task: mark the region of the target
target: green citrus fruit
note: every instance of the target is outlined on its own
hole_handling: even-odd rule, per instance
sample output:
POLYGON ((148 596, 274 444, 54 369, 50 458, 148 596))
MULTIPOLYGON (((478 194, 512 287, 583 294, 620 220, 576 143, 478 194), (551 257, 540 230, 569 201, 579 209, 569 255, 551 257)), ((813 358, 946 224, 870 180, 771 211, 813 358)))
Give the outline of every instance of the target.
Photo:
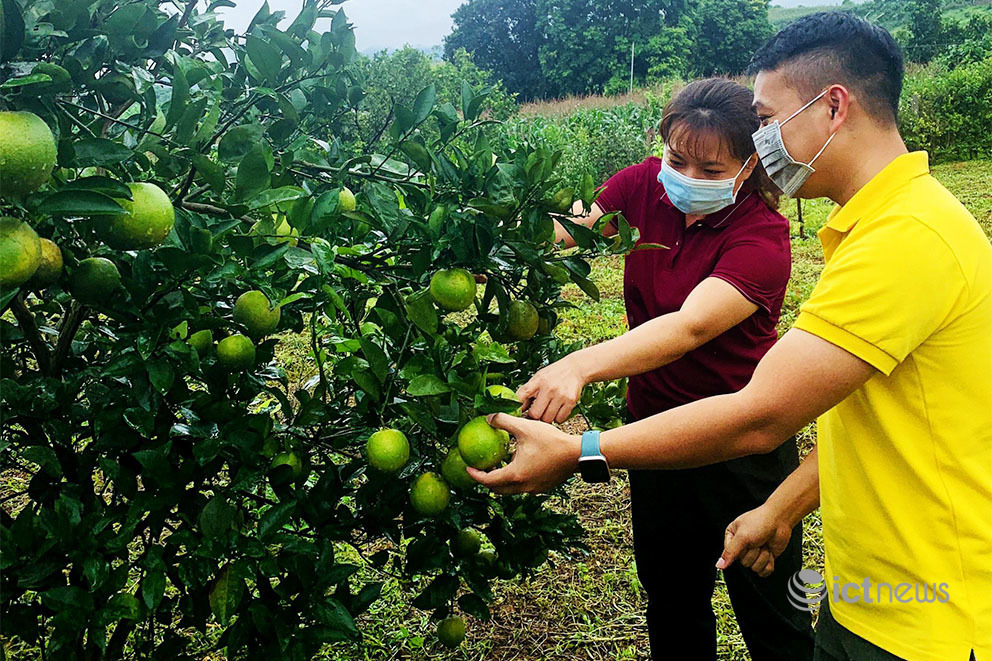
POLYGON ((534 336, 538 329, 539 321, 539 316, 535 307, 530 303, 526 301, 515 300, 510 305, 508 312, 508 333, 516 340, 527 340, 534 336))
POLYGON ((127 101, 133 98, 135 94, 134 82, 132 78, 119 72, 112 72, 103 76, 97 81, 96 86, 98 90, 111 105, 118 105, 127 101))
POLYGON ((24 222, 8 217, 0 217, 0 287, 16 287, 28 281, 40 266, 42 257, 42 251, 41 242, 37 234, 31 226, 24 222))
POLYGON ((497 557, 495 553, 491 551, 481 551, 478 555, 478 559, 488 567, 495 567, 497 561, 497 557))
POLYGON ((277 454, 273 457, 270 466, 270 474, 274 479, 277 484, 284 484, 291 481, 295 481, 304 475, 305 469, 302 459, 295 452, 289 451, 277 454))
POLYGON ((47 75, 51 78, 51 82, 46 85, 46 89, 61 88, 67 88, 71 80, 69 72, 64 68, 56 64, 48 62, 41 62, 32 69, 32 74, 43 74, 47 75))
POLYGON ((255 360, 255 346, 249 338, 240 334, 235 334, 224 338, 217 344, 216 351, 219 364, 231 371, 243 371, 253 367, 255 360))
POLYGON ((482 535, 476 530, 468 528, 462 530, 452 539, 450 544, 452 552, 456 557, 469 557, 475 555, 480 551, 482 542, 482 535))
POLYGON ((509 441, 509 434, 504 430, 496 429, 490 426, 485 416, 479 416, 474 418, 461 427, 457 437, 458 449, 466 464, 480 470, 488 470, 496 466, 505 459, 508 451, 509 441))
POLYGON ((466 469, 467 465, 461 455, 457 447, 452 447, 441 464, 441 472, 443 477, 449 484, 458 489, 470 489, 475 487, 478 483, 467 473, 466 469))
POLYGON ((416 478, 409 492, 411 503, 415 511, 425 516, 434 516, 440 513, 447 507, 450 497, 448 486, 440 476, 432 472, 422 474, 416 478))
POLYGON ((236 301, 233 310, 233 317, 234 321, 244 326, 251 337, 261 337, 271 333, 277 328, 281 315, 280 305, 273 306, 264 293, 258 290, 250 290, 240 295, 236 301))
POLYGON ((209 254, 213 246, 213 234, 209 229, 197 227, 191 227, 189 234, 190 242, 192 250, 199 254, 209 254))
POLYGON ((250 230, 250 234, 260 235, 264 237, 266 241, 274 245, 280 243, 288 242, 292 246, 297 247, 299 232, 290 225, 286 217, 277 213, 273 213, 271 219, 266 219, 260 220, 253 224, 250 230))
POLYGON ((441 269, 432 276, 429 287, 429 293, 437 305, 443 309, 450 311, 457 311, 466 309, 474 302, 476 293, 476 284, 474 276, 467 270, 463 268, 441 269))
POLYGON ((571 209, 573 202, 573 190, 570 188, 562 188, 553 195, 551 202, 553 208, 560 213, 566 213, 571 209))
POLYGON ((162 243, 173 227, 175 214, 172 204, 165 192, 155 184, 144 182, 127 183, 132 195, 132 200, 120 199, 116 200, 126 212, 103 220, 103 237, 109 245, 122 250, 135 250, 156 247, 162 243))
POLYGON ((41 259, 38 268, 30 279, 28 283, 32 288, 41 289, 47 287, 55 283, 61 275, 63 270, 63 261, 61 252, 58 246, 53 242, 47 239, 40 239, 41 247, 41 259))
POLYGON ((458 647, 466 637, 466 626, 464 620, 459 617, 450 617, 441 621, 437 627, 437 636, 439 641, 446 647, 450 649, 454 649, 458 647))
POLYGON ((405 435, 397 429, 383 429, 372 434, 367 441, 366 448, 369 463, 375 468, 383 472, 390 473, 400 470, 409 461, 410 451, 410 445, 405 435))
POLYGON ((106 258, 98 257, 83 259, 70 274, 69 287, 74 297, 82 303, 94 303, 107 301, 110 297, 121 285, 121 276, 115 264, 106 258))
POLYGON ((0 142, 0 196, 10 198, 20 198, 36 190, 48 181, 56 163, 57 151, 54 136, 46 123, 34 113, 19 111, 11 112, 0 112, 0 142))
MULTIPOLYGON (((506 399, 515 402, 520 403, 520 401, 513 390, 503 385, 497 384, 488 386, 487 391, 492 397, 506 399)), ((523 412, 519 406, 518 408, 512 415, 520 416, 523 412)))
POLYGON ((343 187, 339 194, 339 198, 338 211, 342 213, 355 211, 357 205, 355 196, 349 188, 343 187))
POLYGON ((213 344, 213 334, 211 329, 203 329, 190 335, 186 342, 201 356, 205 355, 213 344))

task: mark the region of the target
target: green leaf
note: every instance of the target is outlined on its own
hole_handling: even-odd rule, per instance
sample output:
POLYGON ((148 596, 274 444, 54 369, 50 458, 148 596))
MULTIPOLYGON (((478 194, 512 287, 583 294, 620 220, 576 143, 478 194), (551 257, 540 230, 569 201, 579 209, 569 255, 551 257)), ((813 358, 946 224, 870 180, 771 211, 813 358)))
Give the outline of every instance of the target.
POLYGON ((203 154, 194 154, 192 158, 193 164, 196 170, 215 193, 223 195, 226 178, 223 167, 215 163, 203 154))
POLYGON ((243 580, 239 577, 233 575, 230 564, 227 564, 220 572, 209 594, 209 605, 220 626, 227 626, 233 613, 240 602, 244 588, 243 580))
POLYGON ((116 215, 124 213, 124 210, 117 201, 99 192, 82 190, 61 190, 47 196, 38 207, 39 213, 55 216, 85 216, 116 215))
POLYGON ((430 335, 436 335, 439 318, 435 307, 426 289, 409 297, 405 306, 407 317, 419 328, 430 335))
POLYGON ((251 201, 248 206, 253 210, 293 201, 302 198, 306 196, 306 191, 297 186, 284 186, 279 188, 267 190, 260 194, 251 201))
POLYGON ((241 161, 238 167, 235 188, 235 200, 239 202, 247 201, 269 187, 270 183, 269 167, 264 152, 260 147, 256 146, 250 150, 241 161))
POLYGON ((440 575, 419 595, 410 604, 417 608, 428 610, 440 608, 446 606, 454 597, 457 591, 459 583, 458 578, 448 575, 440 575))
POLYGON ((15 0, 1 0, 0 5, 0 40, 0 61, 6 62, 13 59, 20 49, 25 37, 25 26, 19 5, 15 0))
POLYGON ((295 501, 287 501, 274 506, 265 512, 260 519, 258 526, 258 534, 260 539, 264 539, 280 530, 290 519, 295 509, 296 505, 295 501))
POLYGON ((221 539, 228 531, 233 530, 237 514, 237 508, 230 504, 221 496, 214 496, 207 503, 201 511, 198 520, 200 532, 209 539, 221 539))
POLYGON ((373 373, 380 382, 384 382, 388 373, 389 365, 389 360, 382 348, 369 337, 362 337, 359 339, 363 354, 369 363, 373 373))
POLYGON ((69 190, 85 190, 99 192, 114 198, 132 199, 132 194, 130 188, 125 184, 117 180, 102 176, 89 176, 70 181, 62 187, 62 191, 69 190))
POLYGON ((246 51, 251 61, 262 75, 265 81, 271 83, 277 82, 282 62, 282 57, 279 50, 266 41, 249 34, 246 38, 246 51))
POLYGON ((474 593, 470 593, 462 596, 458 599, 458 608, 468 614, 483 620, 490 620, 490 612, 488 607, 483 599, 474 593))
POLYGON ((87 167, 91 166, 104 167, 118 164, 132 157, 133 153, 130 149, 114 141, 103 138, 85 138, 73 142, 74 157, 73 162, 74 167, 87 167))
POLYGON ((164 571, 160 570, 148 571, 141 584, 141 592, 143 601, 149 610, 153 611, 157 608, 163 597, 166 585, 166 577, 164 571))
POLYGON ((166 118, 166 127, 173 127, 181 118, 186 109, 189 98, 189 90, 190 86, 182 69, 178 64, 174 64, 172 68, 173 72, 172 89, 172 93, 166 118))
POLYGON ((171 387, 174 379, 174 373, 168 362, 161 360, 150 362, 145 364, 149 377, 150 383, 162 394, 166 394, 171 387))
POLYGON ((262 126, 252 124, 239 126, 227 131, 221 139, 218 148, 218 158, 225 162, 235 162, 240 160, 250 152, 262 138, 265 130, 262 126))
POLYGON ((319 603, 315 606, 316 619, 323 625, 322 637, 326 640, 355 640, 361 637, 350 612, 337 600, 332 597, 327 597, 325 602, 319 603))
POLYGON ((431 83, 418 94, 414 102, 413 113, 413 121, 414 125, 422 123, 429 116, 432 111, 436 101, 436 88, 434 83, 431 83))
POLYGON ((424 396, 442 394, 451 391, 451 388, 437 376, 432 374, 423 374, 412 379, 407 389, 407 393, 413 396, 424 396))
POLYGON ((425 147, 416 141, 408 140, 401 143, 400 147, 401 151, 413 161, 422 172, 429 173, 431 169, 432 163, 431 155, 425 147))
POLYGON ((38 73, 8 80, 1 84, 0 83, 0 88, 8 88, 21 87, 41 83, 47 83, 52 81, 52 79, 48 74, 38 73))

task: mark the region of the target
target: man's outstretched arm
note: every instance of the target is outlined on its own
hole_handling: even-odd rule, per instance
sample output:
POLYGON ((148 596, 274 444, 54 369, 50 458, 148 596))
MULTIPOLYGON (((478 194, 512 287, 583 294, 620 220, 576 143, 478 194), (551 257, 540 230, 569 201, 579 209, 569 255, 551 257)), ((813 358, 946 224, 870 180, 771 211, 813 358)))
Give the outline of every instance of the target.
MULTIPOLYGON (((702 466, 751 454, 770 452, 818 416, 839 403, 875 374, 875 369, 851 353, 809 333, 794 328, 785 334, 759 363, 749 384, 739 392, 704 399, 601 433, 601 452, 614 468, 663 469, 702 466)), ((487 473, 470 469, 474 478, 500 493, 546 491, 561 482, 576 470, 580 449, 580 438, 541 422, 496 413, 490 423, 511 432, 518 441, 513 461, 504 468, 487 473)))

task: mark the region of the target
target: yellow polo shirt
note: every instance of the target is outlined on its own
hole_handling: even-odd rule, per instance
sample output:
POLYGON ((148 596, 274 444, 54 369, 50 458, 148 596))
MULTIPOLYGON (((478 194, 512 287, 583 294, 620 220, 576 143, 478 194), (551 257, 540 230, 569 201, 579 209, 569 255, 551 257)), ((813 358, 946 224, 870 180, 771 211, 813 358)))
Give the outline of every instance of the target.
POLYGON ((827 263, 811 298, 802 306, 795 327, 825 339, 874 366, 878 371, 868 382, 818 419, 821 509, 831 612, 842 626, 895 655, 915 661, 967 661, 973 649, 978 661, 992 661, 992 247, 972 214, 929 174, 927 153, 917 152, 899 156, 843 206, 834 210, 819 234, 827 263))

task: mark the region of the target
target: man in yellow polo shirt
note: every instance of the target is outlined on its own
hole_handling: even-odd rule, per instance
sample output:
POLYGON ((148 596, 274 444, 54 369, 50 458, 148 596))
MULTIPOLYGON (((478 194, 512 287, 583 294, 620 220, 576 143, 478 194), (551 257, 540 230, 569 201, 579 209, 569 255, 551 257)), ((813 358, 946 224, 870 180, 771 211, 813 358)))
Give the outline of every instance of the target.
POLYGON ((805 16, 781 31, 754 56, 755 106, 764 126, 755 135, 756 148, 767 173, 786 193, 800 197, 828 197, 839 205, 819 234, 827 265, 796 323, 762 359, 748 385, 737 393, 701 400, 589 438, 585 441, 546 424, 497 413, 489 421, 517 437, 516 453, 510 465, 488 473, 468 469, 474 478, 500 493, 544 491, 566 479, 582 462, 584 475, 604 476, 604 466, 651 469, 692 467, 771 450, 818 417, 818 447, 763 505, 730 523, 721 568, 736 560, 763 574, 771 572, 794 524, 821 503, 826 564, 815 655, 820 661, 894 659, 929 661, 992 661, 992 248, 974 218, 929 173, 926 153, 908 153, 895 125, 903 71, 901 51, 886 31, 842 11, 805 16))

